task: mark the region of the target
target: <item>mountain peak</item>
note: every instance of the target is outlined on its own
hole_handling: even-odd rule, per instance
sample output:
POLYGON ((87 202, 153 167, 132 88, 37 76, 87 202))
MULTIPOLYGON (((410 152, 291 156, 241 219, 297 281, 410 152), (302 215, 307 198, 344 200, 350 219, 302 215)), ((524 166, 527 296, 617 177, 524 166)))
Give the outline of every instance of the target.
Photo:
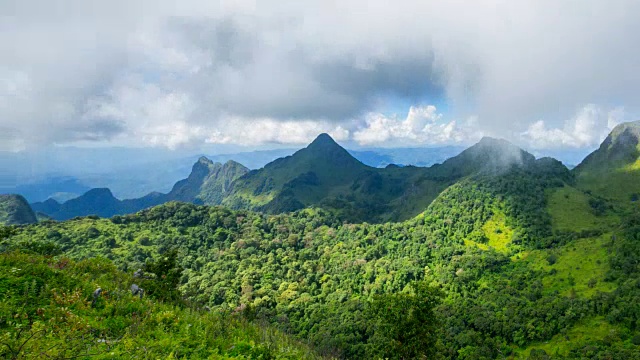
POLYGON ((639 121, 618 124, 609 134, 601 144, 599 148, 590 154, 576 167, 576 171, 580 172, 588 168, 594 170, 597 168, 607 169, 612 168, 617 168, 636 162, 640 156, 640 121, 639 121))
POLYGON ((637 121, 620 123, 621 124, 616 125, 612 131, 612 134, 620 133, 625 131, 629 131, 635 133, 635 134, 640 136, 640 120, 637 121))
POLYGON ((308 147, 308 148, 315 147, 323 147, 334 146, 341 147, 334 140, 331 136, 326 133, 320 133, 316 138, 308 147))
POLYGON ((207 164, 205 165, 213 164, 213 162, 205 156, 200 156, 196 163, 197 164, 207 164))
POLYGON ((4 194, 0 196, 0 224, 12 225, 33 223, 37 222, 36 216, 29 204, 23 196, 16 194, 4 194))
POLYGON ((330 135, 323 133, 316 137, 316 139, 305 148, 295 153, 291 158, 295 159, 299 162, 308 162, 312 164, 318 165, 319 163, 330 164, 333 166, 349 168, 362 166, 363 164, 355 158, 345 149, 333 140, 330 135))
POLYGON ((85 197, 98 198, 103 198, 101 197, 108 198, 115 198, 109 188, 93 188, 86 192, 83 196, 85 197))
POLYGON ((216 166, 219 167, 223 166, 219 163, 215 163, 206 157, 202 155, 194 164, 192 168, 191 175, 190 173, 189 178, 197 178, 201 179, 207 176, 216 166))
POLYGON ((450 173, 456 176, 463 176, 477 172, 499 172, 507 169, 513 166, 523 166, 535 162, 535 157, 517 146, 506 140, 489 137, 483 137, 479 142, 466 149, 458 155, 445 161, 443 165, 450 173))

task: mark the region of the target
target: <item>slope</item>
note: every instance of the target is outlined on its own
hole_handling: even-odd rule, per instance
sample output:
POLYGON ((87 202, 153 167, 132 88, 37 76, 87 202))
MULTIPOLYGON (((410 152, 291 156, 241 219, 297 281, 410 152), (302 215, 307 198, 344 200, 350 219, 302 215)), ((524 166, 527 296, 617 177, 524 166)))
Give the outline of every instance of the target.
POLYGON ((36 215, 24 197, 19 195, 11 194, 9 195, 0 195, 0 224, 13 225, 36 223, 37 221, 36 215))
POLYGON ((0 285, 0 330, 0 357, 9 359, 78 358, 105 359, 125 358, 202 359, 280 359, 320 358, 305 346, 270 328, 256 326, 236 315, 210 312, 195 308, 190 309, 187 304, 162 301, 152 295, 141 297, 131 295, 130 286, 141 281, 154 282, 158 280, 143 280, 117 270, 111 262, 101 257, 75 262, 63 257, 56 258, 34 254, 32 245, 26 252, 13 251, 0 254, 0 271, 3 275, 0 285), (98 287, 103 291, 96 296, 92 295, 98 287))
POLYGON ((579 188, 585 191, 589 191, 605 200, 613 200, 625 208, 632 209, 637 209, 640 203, 640 153, 640 121, 621 124, 615 127, 597 150, 590 154, 575 170, 579 188))
POLYGON ((232 182, 236 179, 247 173, 249 169, 234 161, 230 160, 224 164, 214 163, 205 157, 201 157, 194 165, 188 178, 177 182, 172 189, 167 195, 165 201, 198 202, 208 204, 220 204, 223 198, 226 194, 232 182))
POLYGON ((404 220, 419 214, 446 188, 462 178, 478 173, 498 174, 514 167, 528 166, 536 160, 532 155, 503 140, 484 138, 477 144, 441 164, 434 165, 428 168, 389 166, 383 169, 369 167, 358 161, 326 134, 322 134, 307 147, 288 157, 277 160, 240 178, 232 184, 229 196, 222 201, 223 205, 236 209, 249 209, 274 213, 293 211, 311 206, 321 207, 336 212, 341 219, 354 222, 378 222, 404 220))

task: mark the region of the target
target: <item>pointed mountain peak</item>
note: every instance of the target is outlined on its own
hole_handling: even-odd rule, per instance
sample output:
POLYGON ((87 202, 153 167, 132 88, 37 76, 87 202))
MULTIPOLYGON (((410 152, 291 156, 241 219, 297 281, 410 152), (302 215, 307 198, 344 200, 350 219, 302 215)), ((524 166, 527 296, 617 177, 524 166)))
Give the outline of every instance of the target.
POLYGON ((197 161, 197 163, 201 164, 205 164, 210 165, 208 164, 213 164, 213 162, 211 160, 204 156, 201 156, 197 161))
POLYGON ((307 159, 305 161, 330 163, 334 166, 345 166, 349 167, 356 166, 362 166, 363 164, 355 158, 345 149, 337 143, 326 133, 319 134, 314 141, 305 148, 295 153, 292 158, 300 159, 301 154, 307 159))
POLYGON ((194 176, 199 177, 205 176, 216 167, 220 167, 223 166, 219 163, 215 163, 206 157, 205 156, 201 156, 192 167, 192 171, 190 177, 194 176))
POLYGON ((316 147, 320 147, 324 148, 329 147, 341 147, 334 140, 331 136, 326 133, 321 133, 321 134, 317 136, 315 140, 307 147, 309 148, 316 147))
POLYGON ((587 168, 594 170, 597 168, 607 169, 612 168, 618 168, 638 161, 640 154, 640 121, 622 123, 616 126, 605 139, 597 150, 588 155, 576 169, 579 172, 587 168))

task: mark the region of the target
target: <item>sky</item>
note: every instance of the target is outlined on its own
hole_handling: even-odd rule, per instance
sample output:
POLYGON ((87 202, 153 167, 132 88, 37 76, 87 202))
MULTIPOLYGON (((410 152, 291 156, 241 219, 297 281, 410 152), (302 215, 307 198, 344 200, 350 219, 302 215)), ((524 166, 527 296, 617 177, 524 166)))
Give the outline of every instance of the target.
POLYGON ((617 123, 640 119, 640 20, 640 2, 633 0, 486 0, 474 1, 310 1, 110 0, 0 0, 0 151, 25 151, 55 146, 154 148, 194 152, 211 146, 290 147, 305 144, 324 131, 350 147, 399 147, 471 144, 483 136, 501 137, 533 151, 554 153, 594 149, 617 123))

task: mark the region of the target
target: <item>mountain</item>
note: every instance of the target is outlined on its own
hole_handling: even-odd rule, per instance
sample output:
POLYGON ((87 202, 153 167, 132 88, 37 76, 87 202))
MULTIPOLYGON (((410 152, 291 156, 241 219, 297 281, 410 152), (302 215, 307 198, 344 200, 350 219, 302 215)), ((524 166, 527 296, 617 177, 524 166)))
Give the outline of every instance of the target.
POLYGON ((0 224, 13 225, 17 225, 37 223, 37 219, 35 213, 28 203, 25 198, 20 195, 12 194, 7 195, 0 195, 0 224))
POLYGON ((513 166, 529 166, 535 161, 535 157, 531 154, 505 140, 487 137, 483 137, 478 143, 461 152, 460 154, 447 160, 440 165, 435 166, 432 168, 443 174, 452 177, 461 177, 480 172, 492 173, 501 172, 506 170, 513 166))
POLYGON ((587 156, 574 170, 580 188, 608 199, 613 200, 632 207, 640 195, 640 121, 619 124, 613 129, 597 150, 587 156))
POLYGON ((485 138, 453 158, 427 168, 408 166, 388 166, 382 169, 368 166, 359 161, 326 134, 321 134, 307 147, 291 155, 268 164, 262 169, 252 171, 233 183, 227 197, 223 199, 222 204, 235 209, 249 209, 271 213, 279 213, 298 210, 307 207, 321 207, 334 211, 343 219, 355 222, 379 222, 408 219, 420 213, 446 188, 464 177, 482 173, 497 174, 513 167, 531 167, 536 163, 534 156, 504 140, 485 138))
POLYGON ((638 162, 640 151, 639 141, 640 137, 640 121, 623 123, 616 126, 605 139, 597 150, 590 154, 581 162, 575 170, 585 172, 592 171, 599 167, 604 167, 608 169, 617 168, 633 165, 638 162))
POLYGON ((224 200, 223 204, 238 208, 246 206, 252 207, 269 205, 273 209, 288 211, 303 207, 307 204, 317 202, 326 197, 327 193, 337 187, 346 185, 369 168, 357 160, 341 147, 327 134, 321 134, 307 147, 294 153, 293 155, 278 159, 268 164, 264 168, 251 172, 232 185, 230 197, 224 200), (290 199, 292 204, 286 204, 290 199))
POLYGON ((37 203, 31 204, 36 211, 46 214, 57 220, 64 220, 79 216, 94 215, 105 217, 109 217, 115 214, 124 213, 121 201, 114 197, 110 190, 106 188, 96 188, 90 190, 83 195, 63 203, 56 206, 57 202, 53 198, 41 203, 37 203))
POLYGON ((176 183, 170 192, 166 194, 155 192, 150 193, 141 198, 118 200, 108 188, 98 188, 92 189, 78 197, 67 201, 61 204, 54 199, 33 203, 32 206, 37 212, 45 214, 57 220, 64 220, 79 216, 96 215, 102 217, 108 217, 136 212, 149 207, 172 201, 177 201, 199 203, 219 202, 219 198, 225 194, 232 181, 248 172, 247 168, 233 161, 229 161, 224 164, 214 163, 202 156, 193 166, 189 177, 176 183))
POLYGON ((534 156, 504 140, 484 138, 474 145, 442 163, 428 167, 402 166, 373 167, 363 164, 326 134, 321 134, 309 145, 293 154, 269 163, 263 168, 251 171, 237 162, 230 160, 223 164, 214 162, 204 157, 199 158, 192 167, 190 175, 185 179, 178 181, 168 194, 152 193, 139 199, 119 200, 107 189, 94 189, 79 197, 60 204, 52 200, 33 204, 34 209, 57 219, 67 219, 72 217, 93 214, 105 217, 135 212, 145 208, 171 201, 191 202, 197 204, 222 205, 235 209, 245 209, 273 213, 284 213, 308 207, 319 207, 333 211, 343 220, 353 222, 379 222, 405 220, 419 214, 446 188, 466 177, 477 175, 499 175, 513 168, 535 168, 541 171, 554 171, 559 173, 566 170, 559 162, 546 164, 552 168, 556 166, 559 170, 543 170, 534 156))
POLYGON ((167 201, 176 201, 191 202, 211 204, 219 204, 222 200, 229 188, 231 183, 237 178, 249 172, 248 168, 232 160, 227 161, 224 165, 219 163, 215 163, 205 157, 200 157, 197 162, 193 165, 192 170, 188 178, 177 182, 167 196, 167 201))
POLYGON ((442 146, 444 147, 420 148, 372 148, 357 150, 348 150, 351 155, 366 165, 373 167, 383 168, 391 164, 408 165, 423 167, 427 167, 437 163, 441 163, 450 158, 458 154, 466 148, 459 146, 442 146))

